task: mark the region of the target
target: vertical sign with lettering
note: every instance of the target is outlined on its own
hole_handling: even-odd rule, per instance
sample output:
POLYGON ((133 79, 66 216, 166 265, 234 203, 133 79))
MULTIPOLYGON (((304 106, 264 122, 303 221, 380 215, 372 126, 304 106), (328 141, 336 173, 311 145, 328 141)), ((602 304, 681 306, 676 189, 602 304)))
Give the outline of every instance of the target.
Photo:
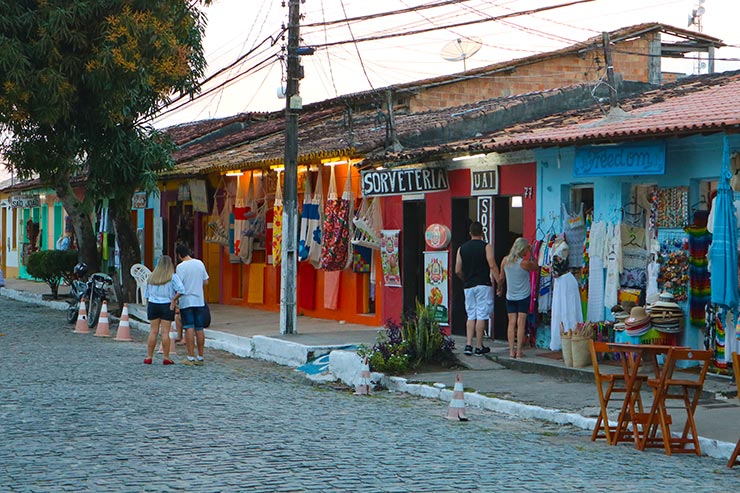
POLYGON ((490 231, 491 227, 492 207, 492 201, 491 197, 478 197, 477 206, 477 220, 483 225, 483 238, 486 243, 489 243, 491 238, 490 231))

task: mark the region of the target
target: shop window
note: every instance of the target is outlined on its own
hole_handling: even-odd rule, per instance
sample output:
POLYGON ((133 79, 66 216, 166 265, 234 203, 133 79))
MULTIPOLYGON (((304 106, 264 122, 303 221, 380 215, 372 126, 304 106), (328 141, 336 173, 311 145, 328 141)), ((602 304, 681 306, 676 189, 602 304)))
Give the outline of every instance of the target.
POLYGON ((579 184, 570 186, 570 206, 569 210, 580 210, 580 205, 583 204, 583 211, 587 214, 592 212, 594 208, 594 191, 593 184, 579 184))

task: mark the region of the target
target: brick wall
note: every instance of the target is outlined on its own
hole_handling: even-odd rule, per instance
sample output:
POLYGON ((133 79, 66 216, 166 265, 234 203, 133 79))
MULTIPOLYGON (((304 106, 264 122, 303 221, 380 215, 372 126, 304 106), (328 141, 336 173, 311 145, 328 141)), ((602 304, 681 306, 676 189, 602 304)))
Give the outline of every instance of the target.
MULTIPOLYGON (((577 84, 597 81, 606 75, 603 50, 598 49, 579 54, 562 56, 520 66, 510 71, 472 77, 468 79, 422 90, 411 97, 409 104, 411 112, 419 112, 461 105, 498 97, 535 92, 577 84)), ((618 43, 613 48, 613 61, 616 73, 621 74, 624 80, 648 82, 648 54, 650 41, 660 33, 651 33, 644 37, 618 43)))

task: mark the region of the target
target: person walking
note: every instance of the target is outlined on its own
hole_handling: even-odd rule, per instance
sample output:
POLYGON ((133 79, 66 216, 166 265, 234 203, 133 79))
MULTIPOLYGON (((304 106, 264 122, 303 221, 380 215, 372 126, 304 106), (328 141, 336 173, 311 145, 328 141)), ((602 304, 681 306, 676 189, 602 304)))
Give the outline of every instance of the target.
POLYGON ((187 356, 181 363, 190 366, 202 366, 204 362, 203 354, 205 341, 204 328, 205 302, 204 291, 204 285, 208 283, 209 276, 202 261, 191 257, 190 250, 186 245, 178 244, 176 248, 177 257, 180 262, 177 267, 176 271, 185 286, 185 291, 179 302, 180 314, 186 342, 187 356), (198 355, 196 359, 195 352, 196 343, 198 355))
POLYGON ((470 225, 469 232, 471 239, 463 244, 458 250, 456 257, 455 273, 464 283, 465 308, 467 314, 465 355, 473 355, 473 338, 476 338, 475 356, 481 356, 490 352, 490 348, 483 345, 483 337, 486 323, 490 318, 493 308, 493 281, 499 282, 500 272, 494 258, 493 246, 483 241, 483 228, 481 222, 475 221, 470 225))
POLYGON ((515 240, 509 253, 502 261, 501 268, 504 274, 498 287, 497 294, 502 295, 505 287, 506 291, 508 322, 507 334, 509 349, 509 353, 512 358, 520 358, 524 356, 522 349, 525 333, 526 320, 530 304, 531 295, 530 272, 539 268, 537 262, 531 257, 531 247, 525 238, 520 237, 515 240))
POLYGON ((148 355, 144 360, 144 364, 152 364, 155 347, 157 339, 157 335, 161 333, 163 351, 164 355, 163 364, 168 366, 175 363, 169 359, 170 349, 170 328, 174 318, 177 299, 181 297, 185 290, 182 280, 175 272, 173 261, 168 255, 163 255, 159 259, 155 268, 148 278, 144 296, 147 301, 147 316, 150 322, 150 331, 147 342, 148 355))

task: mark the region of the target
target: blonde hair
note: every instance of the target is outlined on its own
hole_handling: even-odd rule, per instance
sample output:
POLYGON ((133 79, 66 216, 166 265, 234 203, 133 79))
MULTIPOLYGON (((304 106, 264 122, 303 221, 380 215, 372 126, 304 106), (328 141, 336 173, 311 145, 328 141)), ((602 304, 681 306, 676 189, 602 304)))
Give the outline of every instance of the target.
POLYGON ((509 253, 508 258, 513 261, 517 260, 522 258, 524 253, 529 247, 528 240, 522 237, 518 237, 514 242, 509 253))
POLYGON ((150 275, 147 281, 149 284, 156 285, 161 285, 169 283, 172 279, 175 270, 173 262, 170 256, 166 255, 162 255, 159 259, 157 265, 154 270, 150 275))

